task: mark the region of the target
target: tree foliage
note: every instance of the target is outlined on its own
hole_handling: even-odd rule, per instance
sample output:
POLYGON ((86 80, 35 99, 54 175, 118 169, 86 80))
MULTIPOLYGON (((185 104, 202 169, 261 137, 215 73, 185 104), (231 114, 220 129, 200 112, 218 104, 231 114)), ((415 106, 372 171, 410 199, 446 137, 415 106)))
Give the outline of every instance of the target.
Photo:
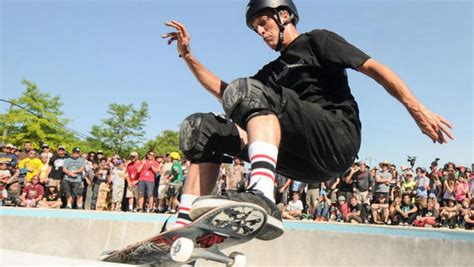
POLYGON ((148 105, 146 102, 142 102, 139 108, 136 108, 131 104, 126 105, 111 103, 108 111, 109 117, 102 120, 103 124, 92 126, 91 134, 95 140, 90 140, 93 145, 96 146, 100 145, 104 151, 124 156, 139 145, 143 141, 145 121, 149 118, 148 111, 148 105))
POLYGON ((82 142, 64 127, 69 121, 63 117, 62 106, 63 105, 58 96, 51 96, 50 94, 41 92, 35 83, 23 79, 22 83, 26 88, 19 98, 10 100, 11 104, 9 110, 4 114, 0 114, 0 126, 2 130, 2 134, 6 133, 5 143, 11 143, 19 145, 28 140, 32 142, 34 147, 39 148, 42 143, 47 143, 52 147, 59 145, 77 145, 82 142))
POLYGON ((164 155, 169 152, 179 152, 179 136, 178 132, 170 130, 164 130, 153 140, 148 141, 145 145, 143 150, 141 151, 140 155, 144 155, 147 151, 151 150, 155 151, 155 153, 164 155))

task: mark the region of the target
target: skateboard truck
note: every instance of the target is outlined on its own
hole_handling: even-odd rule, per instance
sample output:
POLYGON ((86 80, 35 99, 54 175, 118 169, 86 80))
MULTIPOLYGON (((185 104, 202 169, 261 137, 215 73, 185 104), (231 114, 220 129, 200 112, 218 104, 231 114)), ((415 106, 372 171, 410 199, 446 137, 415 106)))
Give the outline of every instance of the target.
POLYGON ((193 240, 186 238, 182 237, 174 241, 171 247, 170 252, 171 257, 174 261, 184 263, 189 262, 193 258, 198 258, 215 261, 226 264, 226 266, 245 266, 246 262, 246 257, 243 253, 233 252, 228 256, 223 253, 218 249, 216 244, 209 248, 196 248, 194 244, 193 240))

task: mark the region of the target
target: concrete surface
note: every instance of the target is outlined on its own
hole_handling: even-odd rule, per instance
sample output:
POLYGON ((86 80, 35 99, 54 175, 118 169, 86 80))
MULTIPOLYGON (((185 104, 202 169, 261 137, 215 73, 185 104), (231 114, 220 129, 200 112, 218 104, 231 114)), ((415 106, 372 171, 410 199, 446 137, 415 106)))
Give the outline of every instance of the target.
MULTIPOLYGON (((365 266, 369 265, 392 266, 473 266, 474 240, 474 233, 462 230, 425 229, 401 227, 286 221, 285 224, 286 232, 281 238, 271 241, 254 240, 248 243, 229 249, 225 252, 240 251, 247 255, 248 266, 365 266)), ((0 207, 0 249, 19 252, 23 252, 69 258, 87 260, 83 265, 97 265, 102 262, 95 261, 102 251, 122 248, 159 232, 163 223, 168 217, 164 215, 66 210, 49 210, 0 207)), ((34 264, 38 255, 24 254, 21 264, 29 262, 34 264)), ((213 262, 199 261, 197 265, 204 266, 217 266, 213 262)), ((8 264, 2 255, 0 265, 8 264)))

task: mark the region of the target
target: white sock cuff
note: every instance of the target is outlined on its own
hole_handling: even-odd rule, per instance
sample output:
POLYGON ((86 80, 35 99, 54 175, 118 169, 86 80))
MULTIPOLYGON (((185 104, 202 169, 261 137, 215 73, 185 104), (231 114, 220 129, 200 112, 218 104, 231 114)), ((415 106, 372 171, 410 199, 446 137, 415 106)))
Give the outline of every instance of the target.
POLYGON ((271 162, 273 165, 277 165, 276 164, 278 153, 278 147, 275 145, 267 142, 259 141, 255 141, 249 145, 248 151, 249 153, 249 157, 251 162, 256 159, 255 157, 259 155, 263 155, 268 156, 265 160, 265 158, 261 158, 258 160, 263 160, 271 162))

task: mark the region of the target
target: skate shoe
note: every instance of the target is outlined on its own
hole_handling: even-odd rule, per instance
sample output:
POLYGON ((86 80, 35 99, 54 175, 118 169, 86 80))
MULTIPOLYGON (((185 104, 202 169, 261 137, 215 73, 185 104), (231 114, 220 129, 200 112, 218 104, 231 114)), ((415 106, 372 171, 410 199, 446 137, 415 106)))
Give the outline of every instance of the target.
POLYGON ((221 206, 229 204, 233 204, 245 202, 255 204, 263 208, 267 213, 267 223, 256 238, 263 240, 271 240, 281 236, 284 232, 280 209, 273 202, 263 195, 261 191, 253 189, 245 192, 230 192, 223 195, 215 195, 201 196, 194 201, 189 214, 191 219, 195 220, 208 211, 221 206))

